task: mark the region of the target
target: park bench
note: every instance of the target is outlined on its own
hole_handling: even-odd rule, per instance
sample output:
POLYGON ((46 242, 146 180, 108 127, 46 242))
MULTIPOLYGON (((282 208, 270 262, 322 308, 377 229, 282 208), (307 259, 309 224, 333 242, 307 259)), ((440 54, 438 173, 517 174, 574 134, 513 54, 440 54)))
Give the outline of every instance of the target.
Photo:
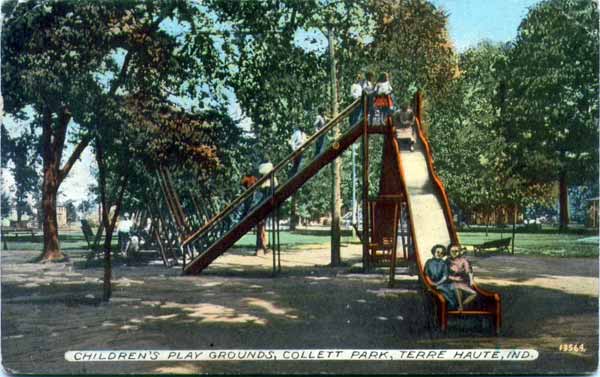
POLYGON ((508 237, 509 238, 505 238, 489 241, 478 245, 474 245, 474 254, 476 255, 484 251, 508 252, 512 238, 508 237))
POLYGON ((1 230, 3 245, 3 249, 8 250, 7 238, 10 237, 14 241, 19 241, 19 237, 22 236, 30 237, 30 241, 35 241, 36 230, 32 228, 21 228, 23 229, 15 228, 6 228, 2 227, 1 230))

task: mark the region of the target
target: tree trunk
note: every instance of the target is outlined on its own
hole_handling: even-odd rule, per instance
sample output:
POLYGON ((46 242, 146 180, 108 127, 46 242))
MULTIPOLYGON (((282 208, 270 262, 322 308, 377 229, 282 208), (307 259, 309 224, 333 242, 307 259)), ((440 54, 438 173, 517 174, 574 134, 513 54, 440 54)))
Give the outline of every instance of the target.
POLYGON ((42 260, 50 261, 63 259, 64 257, 60 249, 58 234, 58 228, 56 204, 57 191, 50 184, 46 184, 45 180, 43 187, 43 202, 42 200, 43 218, 44 252, 42 256, 42 260))
POLYGON ((22 218, 23 212, 22 208, 23 204, 24 201, 21 198, 19 194, 17 194, 16 207, 17 218, 17 222, 18 226, 20 226, 22 218))
POLYGON ((487 239, 488 236, 488 229, 490 220, 490 216, 489 213, 486 213, 485 218, 486 218, 485 222, 486 224, 485 229, 485 233, 487 239))
POLYGON ((517 216, 518 208, 516 204, 515 204, 513 208, 512 236, 512 248, 511 253, 514 254, 515 245, 516 227, 517 216))
POLYGON ((290 208, 290 223, 289 230, 291 231, 295 231, 299 221, 296 211, 296 195, 293 195, 291 199, 290 208))
POLYGON ((65 258, 60 249, 58 234, 57 209, 56 211, 57 194, 59 185, 59 176, 58 178, 60 160, 58 154, 57 138, 60 138, 61 134, 60 129, 53 132, 51 113, 48 111, 44 113, 42 120, 43 124, 42 140, 43 170, 42 199, 43 221, 44 244, 43 253, 41 259, 45 261, 59 260, 65 258))
MULTIPOLYGON (((337 266, 341 264, 341 233, 340 227, 341 207, 341 158, 336 158, 332 165, 332 210, 331 233, 331 266, 337 266)), ((332 28, 328 28, 328 36, 330 60, 330 80, 331 102, 332 117, 336 117, 338 113, 337 75, 336 70, 335 47, 334 32, 332 28)), ((339 126, 336 125, 334 129, 334 143, 340 135, 339 126)))
POLYGON ((128 182, 128 175, 127 173, 122 177, 120 186, 115 189, 115 195, 111 197, 116 197, 115 204, 115 210, 113 216, 109 220, 109 210, 111 206, 106 190, 106 169, 102 142, 98 134, 96 142, 96 158, 98 166, 99 178, 99 187, 102 211, 102 223, 106 231, 104 243, 104 268, 103 291, 103 301, 108 302, 112 295, 112 270, 111 247, 113 233, 120 211, 123 198, 128 182))
POLYGON ((559 181, 559 203, 560 221, 559 230, 563 231, 567 229, 569 224, 569 212, 568 203, 569 205, 568 196, 568 190, 566 174, 562 172, 559 181))
POLYGON ((64 166, 60 168, 61 161, 64 149, 68 125, 71 119, 71 112, 66 107, 59 110, 55 121, 50 110, 45 109, 42 115, 42 147, 43 169, 42 200, 44 244, 41 260, 46 261, 59 260, 65 258, 60 249, 58 235, 58 226, 56 208, 58 188, 88 144, 90 138, 84 137, 72 152, 64 166))
POLYGON ((103 301, 107 302, 110 300, 112 293, 112 285, 111 281, 112 277, 112 268, 111 251, 112 233, 113 233, 111 228, 106 233, 104 244, 104 266, 103 289, 103 301))

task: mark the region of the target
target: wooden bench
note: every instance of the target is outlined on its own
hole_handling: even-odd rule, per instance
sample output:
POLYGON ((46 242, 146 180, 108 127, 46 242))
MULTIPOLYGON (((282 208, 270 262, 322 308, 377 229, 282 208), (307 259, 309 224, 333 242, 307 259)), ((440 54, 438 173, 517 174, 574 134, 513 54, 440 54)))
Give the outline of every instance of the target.
POLYGON ((508 237, 510 238, 505 238, 489 241, 478 245, 474 245, 474 254, 476 255, 481 252, 486 251, 507 252, 508 254, 510 245, 512 238, 508 237))
POLYGON ((11 241, 19 241, 19 236, 24 236, 31 237, 31 241, 35 241, 36 231, 35 229, 29 228, 20 229, 16 228, 2 228, 1 230, 3 245, 3 249, 8 251, 7 237, 11 236, 11 241))

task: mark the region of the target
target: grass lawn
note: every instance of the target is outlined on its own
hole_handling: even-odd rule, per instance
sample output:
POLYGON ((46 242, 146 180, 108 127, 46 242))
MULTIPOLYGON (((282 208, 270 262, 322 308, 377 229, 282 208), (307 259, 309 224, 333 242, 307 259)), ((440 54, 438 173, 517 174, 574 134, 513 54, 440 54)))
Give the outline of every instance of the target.
MULTIPOLYGON (((517 233, 515 243, 515 254, 524 255, 550 256, 561 257, 598 257, 598 237, 586 235, 551 233, 545 232, 543 233, 517 233)), ((280 231, 281 248, 310 248, 314 246, 322 246, 330 243, 330 234, 327 228, 315 230, 303 230, 296 232, 280 231)), ((466 246, 470 246, 488 241, 511 236, 510 232, 490 232, 486 238, 485 232, 469 232, 459 232, 461 243, 466 246)), ((87 245, 82 234, 72 233, 60 237, 61 247, 66 252, 77 250, 86 249, 87 245)), ((7 238, 8 250, 41 250, 42 246, 40 237, 33 239, 21 236, 18 242, 7 238)), ((256 241, 256 234, 248 233, 237 242, 234 247, 239 248, 253 248, 256 241)), ((356 238, 352 238, 349 231, 344 231, 341 238, 342 244, 357 244, 361 242, 356 238)), ((114 237, 113 248, 118 248, 114 237)))
MULTIPOLYGON (((307 247, 313 245, 317 245, 321 246, 330 243, 331 239, 329 231, 318 230, 312 231, 303 230, 298 232, 280 231, 280 239, 281 247, 286 248, 298 248, 307 247)), ((243 248, 253 248, 256 244, 256 233, 248 233, 235 243, 234 247, 243 248)), ((342 244, 355 243, 359 243, 358 238, 353 239, 349 232, 344 232, 341 237, 342 244)))
MULTIPOLYGON (((515 237, 515 254, 526 255, 550 256, 563 257, 598 257, 598 238, 583 235, 550 233, 517 233, 515 237)), ((489 233, 486 238, 485 232, 477 233, 470 232, 466 233, 459 233, 460 240, 463 245, 468 246, 478 244, 497 239, 511 237, 511 233, 504 232, 503 234, 497 233, 489 233)))

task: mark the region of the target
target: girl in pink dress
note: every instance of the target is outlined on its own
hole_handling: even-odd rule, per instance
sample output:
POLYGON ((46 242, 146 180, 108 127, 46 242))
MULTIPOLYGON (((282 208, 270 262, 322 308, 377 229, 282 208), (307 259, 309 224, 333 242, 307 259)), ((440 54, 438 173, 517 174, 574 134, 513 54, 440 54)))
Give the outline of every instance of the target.
POLYGON ((476 291, 472 288, 473 282, 473 273, 471 264, 464 255, 464 251, 457 245, 450 245, 448 249, 450 256, 448 260, 450 274, 449 279, 453 284, 458 301, 459 312, 463 310, 463 306, 469 304, 475 299, 477 295, 476 291), (463 292, 469 295, 463 300, 463 292))

